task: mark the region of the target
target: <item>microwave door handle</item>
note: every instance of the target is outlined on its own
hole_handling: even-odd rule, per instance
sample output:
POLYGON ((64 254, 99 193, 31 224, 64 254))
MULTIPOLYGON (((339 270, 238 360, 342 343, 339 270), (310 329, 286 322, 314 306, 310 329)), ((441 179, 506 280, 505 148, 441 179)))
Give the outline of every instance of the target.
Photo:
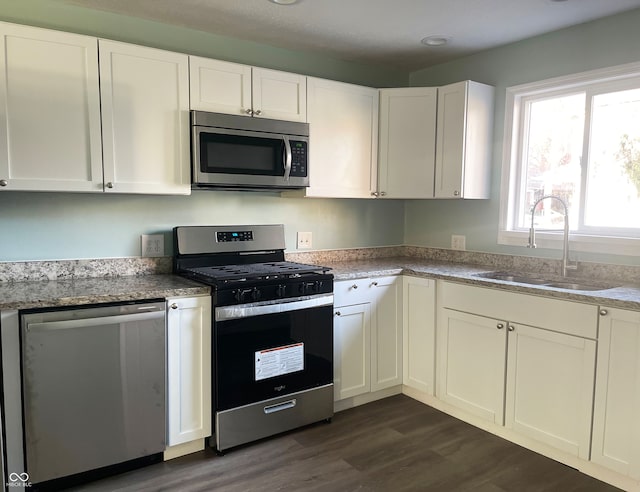
POLYGON ((285 149, 284 162, 284 180, 287 181, 289 180, 292 164, 292 153, 290 144, 288 136, 283 136, 284 145, 285 149))

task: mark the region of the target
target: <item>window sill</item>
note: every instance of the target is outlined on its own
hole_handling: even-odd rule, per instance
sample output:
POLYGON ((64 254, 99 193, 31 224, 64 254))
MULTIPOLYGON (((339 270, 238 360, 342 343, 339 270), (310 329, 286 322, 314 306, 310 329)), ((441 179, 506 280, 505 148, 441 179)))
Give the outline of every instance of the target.
MULTIPOLYGON (((569 237, 569 250, 573 252, 582 252, 619 255, 632 256, 640 256, 640 238, 633 238, 611 237, 577 234, 572 233, 569 237)), ((536 231, 536 243, 538 248, 563 250, 563 236, 562 232, 554 232, 536 231)), ((501 230, 498 234, 498 244, 503 245, 526 247, 528 243, 529 233, 526 231, 501 230)))

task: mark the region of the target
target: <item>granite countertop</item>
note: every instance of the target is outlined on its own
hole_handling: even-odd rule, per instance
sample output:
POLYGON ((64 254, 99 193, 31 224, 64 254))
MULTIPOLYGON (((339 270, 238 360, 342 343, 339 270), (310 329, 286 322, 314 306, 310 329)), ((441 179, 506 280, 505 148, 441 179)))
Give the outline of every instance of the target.
MULTIPOLYGON (((421 277, 446 280, 528 294, 620 308, 640 310, 640 284, 633 284, 600 277, 596 279, 571 277, 574 282, 614 284, 615 288, 595 291, 581 291, 564 289, 541 285, 534 285, 484 278, 480 275, 505 269, 498 266, 492 266, 400 256, 363 259, 351 259, 347 261, 330 261, 318 259, 317 263, 331 267, 336 281, 382 276, 406 274, 421 277)), ((0 282, 0 310, 66 306, 182 296, 205 295, 210 293, 209 287, 179 276, 168 274, 139 275, 11 282, 0 282)), ((512 273, 528 274, 520 271, 512 273)), ((556 276, 550 280, 559 280, 556 276)))
MULTIPOLYGON (((640 310, 640 284, 636 285, 625 282, 618 282, 614 279, 595 279, 570 277, 570 281, 616 285, 616 287, 604 290, 592 291, 571 290, 541 285, 534 285, 484 278, 478 275, 501 270, 495 267, 447 262, 405 257, 384 258, 338 262, 324 262, 326 266, 331 267, 336 281, 381 276, 406 274, 421 277, 454 281, 482 287, 488 287, 529 294, 619 308, 640 310)), ((532 272, 512 272, 518 274, 538 275, 532 272)), ((563 280, 556 277, 550 277, 550 280, 563 280)))
POLYGON ((164 274, 162 275, 152 275, 88 278, 41 281, 7 282, 0 282, 0 310, 21 309, 64 306, 173 297, 178 296, 191 296, 211 293, 209 287, 175 275, 164 274))

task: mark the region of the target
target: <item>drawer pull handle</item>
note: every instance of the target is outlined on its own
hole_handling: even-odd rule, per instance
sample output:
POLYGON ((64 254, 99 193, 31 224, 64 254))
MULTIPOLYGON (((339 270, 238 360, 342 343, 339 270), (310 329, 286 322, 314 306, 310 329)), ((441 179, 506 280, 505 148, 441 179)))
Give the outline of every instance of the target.
POLYGON ((296 406, 296 398, 291 400, 287 401, 273 405, 268 406, 264 407, 264 413, 269 414, 273 413, 292 408, 296 406))

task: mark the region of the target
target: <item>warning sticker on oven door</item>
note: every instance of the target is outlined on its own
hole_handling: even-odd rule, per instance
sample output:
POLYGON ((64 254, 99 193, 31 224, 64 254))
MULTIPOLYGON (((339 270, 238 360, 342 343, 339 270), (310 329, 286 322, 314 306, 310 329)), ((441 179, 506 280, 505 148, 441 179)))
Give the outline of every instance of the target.
POLYGON ((257 381, 304 370, 304 343, 298 343, 285 346, 273 348, 255 352, 255 380, 257 381))

